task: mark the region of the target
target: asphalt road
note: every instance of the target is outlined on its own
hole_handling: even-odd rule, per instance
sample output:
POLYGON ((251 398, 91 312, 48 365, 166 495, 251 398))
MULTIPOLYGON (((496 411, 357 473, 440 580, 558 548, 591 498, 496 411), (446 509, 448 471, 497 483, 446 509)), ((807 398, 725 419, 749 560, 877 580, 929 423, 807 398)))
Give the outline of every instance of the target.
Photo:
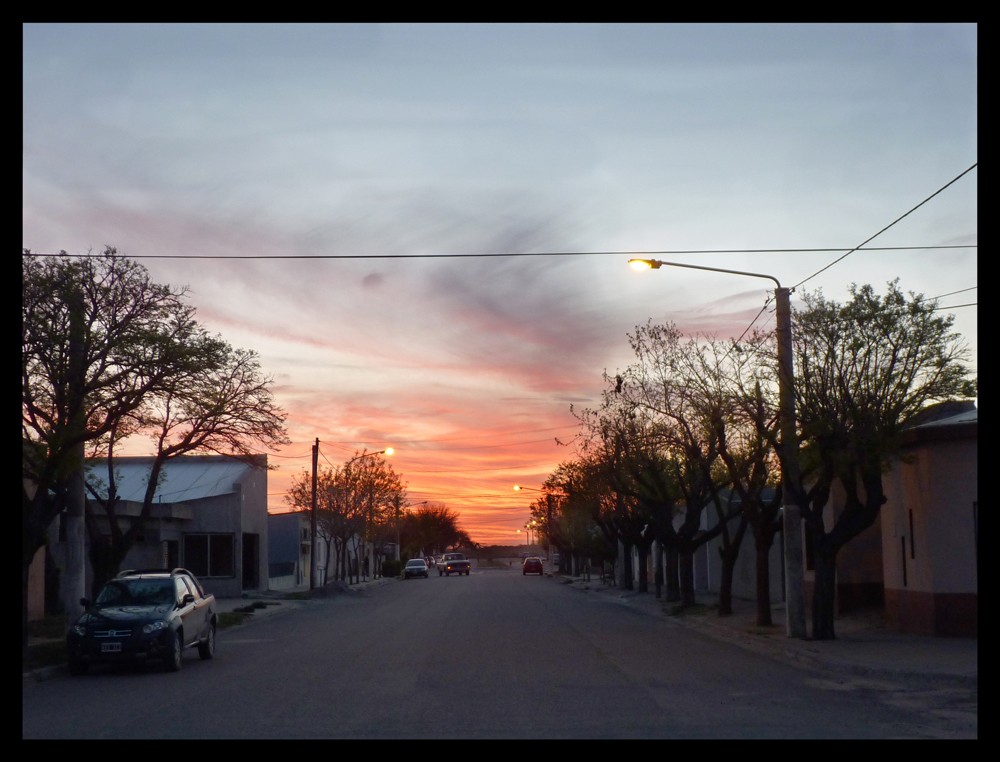
POLYGON ((515 570, 476 570, 472 575, 389 581, 357 593, 321 599, 245 626, 220 632, 216 659, 202 662, 195 651, 187 652, 180 673, 165 673, 158 668, 100 668, 79 679, 60 674, 44 681, 24 681, 22 699, 23 738, 116 739, 907 739, 943 737, 921 707, 855 681, 847 691, 843 683, 707 637, 667 619, 652 617, 601 596, 583 594, 547 577, 523 576, 515 570))

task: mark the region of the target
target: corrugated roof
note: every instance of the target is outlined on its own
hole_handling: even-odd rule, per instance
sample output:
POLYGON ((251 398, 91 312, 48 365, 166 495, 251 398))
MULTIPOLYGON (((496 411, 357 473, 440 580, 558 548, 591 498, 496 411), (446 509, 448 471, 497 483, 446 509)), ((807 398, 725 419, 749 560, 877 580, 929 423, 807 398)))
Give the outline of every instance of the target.
MULTIPOLYGON (((173 459, 164 466, 161 480, 154 497, 154 502, 174 503, 233 493, 235 485, 251 467, 237 460, 194 457, 173 459)), ((143 501, 152 459, 140 458, 126 458, 116 462, 116 484, 120 500, 139 502, 143 501)), ((97 480, 101 485, 99 492, 106 497, 106 486, 107 468, 105 463, 87 466, 87 481, 93 484, 97 480)))
POLYGON ((912 427, 916 429, 928 429, 934 427, 942 427, 968 423, 977 422, 978 418, 978 409, 973 409, 948 417, 934 420, 912 427))

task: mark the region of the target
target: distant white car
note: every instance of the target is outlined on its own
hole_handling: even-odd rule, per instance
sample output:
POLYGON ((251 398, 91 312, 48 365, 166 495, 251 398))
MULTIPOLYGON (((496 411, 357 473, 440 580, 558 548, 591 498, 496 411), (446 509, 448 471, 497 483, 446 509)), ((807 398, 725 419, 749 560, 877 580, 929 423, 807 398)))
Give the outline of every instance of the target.
POLYGON ((429 577, 428 567, 426 561, 422 558, 415 558, 407 561, 403 571, 404 579, 421 576, 425 578, 429 577))

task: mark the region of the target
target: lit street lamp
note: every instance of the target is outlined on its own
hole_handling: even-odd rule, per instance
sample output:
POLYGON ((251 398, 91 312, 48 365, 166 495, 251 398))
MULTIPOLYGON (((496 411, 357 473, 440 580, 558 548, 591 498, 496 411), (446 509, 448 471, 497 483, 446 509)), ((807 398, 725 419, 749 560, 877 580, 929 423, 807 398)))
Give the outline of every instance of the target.
MULTIPOLYGON (((514 491, 529 490, 545 494, 546 498, 547 512, 546 535, 546 560, 548 561, 552 559, 551 550, 551 538, 550 534, 552 507, 552 495, 544 490, 524 486, 516 484, 513 487, 514 491)), ((537 540, 537 531, 536 533, 536 542, 537 540)))
MULTIPOLYGON (((529 548, 531 545, 531 534, 532 530, 536 528, 537 524, 533 521, 530 521, 524 524, 524 530, 526 534, 526 543, 529 548)), ((517 532, 521 534, 522 529, 518 529, 517 532)), ((537 540, 537 534, 536 537, 537 540)))
POLYGON ((765 274, 649 259, 629 259, 631 268, 639 270, 659 269, 662 265, 768 279, 775 283, 779 396, 779 414, 781 441, 780 461, 782 468, 782 502, 786 611, 786 636, 804 639, 806 635, 800 507, 794 495, 798 485, 799 471, 794 399, 794 376, 792 352, 790 297, 791 289, 783 287, 775 277, 765 274))

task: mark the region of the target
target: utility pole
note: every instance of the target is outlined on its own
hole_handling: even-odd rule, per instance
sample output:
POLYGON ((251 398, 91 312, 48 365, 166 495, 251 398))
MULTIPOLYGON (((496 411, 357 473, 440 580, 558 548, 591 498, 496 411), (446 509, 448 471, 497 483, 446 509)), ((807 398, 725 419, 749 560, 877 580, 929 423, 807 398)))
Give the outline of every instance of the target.
POLYGON ((398 493, 395 498, 395 522, 396 536, 395 559, 398 563, 401 559, 400 546, 400 513, 401 515, 400 498, 398 493))
POLYGON ((546 496, 546 504, 547 514, 545 531, 546 529, 546 557, 547 563, 552 564, 551 543, 552 502, 552 495, 547 493, 546 496))
POLYGON ((310 554, 310 589, 316 589, 316 579, 318 575, 317 550, 317 474, 319 439, 316 438, 312 451, 311 509, 310 554))
POLYGON ((692 269, 769 279, 775 284, 779 401, 780 459, 782 474, 782 523, 785 583, 786 633, 791 638, 805 639, 807 635, 805 617, 803 545, 801 536, 800 471, 795 412, 793 347, 790 302, 791 289, 783 286, 773 275, 651 259, 629 259, 630 266, 637 270, 658 269, 664 266, 692 269))
POLYGON ((787 637, 802 639, 807 638, 804 586, 804 565, 800 506, 798 501, 800 478, 795 412, 793 347, 791 327, 790 289, 779 285, 775 290, 777 335, 777 350, 779 365, 779 426, 781 437, 780 459, 782 470, 782 511, 785 578, 786 630, 787 637))

